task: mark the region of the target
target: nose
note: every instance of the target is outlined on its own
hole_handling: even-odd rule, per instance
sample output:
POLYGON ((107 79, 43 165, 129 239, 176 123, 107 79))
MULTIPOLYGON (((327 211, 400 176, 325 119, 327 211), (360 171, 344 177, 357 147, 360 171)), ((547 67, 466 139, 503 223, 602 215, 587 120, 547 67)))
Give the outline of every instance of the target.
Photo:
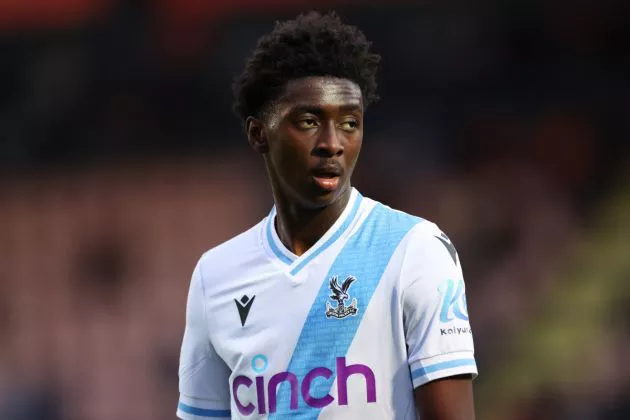
POLYGON ((342 155, 344 149, 342 141, 339 137, 335 123, 332 121, 327 124, 324 127, 321 131, 314 149, 314 155, 321 157, 333 157, 342 155))

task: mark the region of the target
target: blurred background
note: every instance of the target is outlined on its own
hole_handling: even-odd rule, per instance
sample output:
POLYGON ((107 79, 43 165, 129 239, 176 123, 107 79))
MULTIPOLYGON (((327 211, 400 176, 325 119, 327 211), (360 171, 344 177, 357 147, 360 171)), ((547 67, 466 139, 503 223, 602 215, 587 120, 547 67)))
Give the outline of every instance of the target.
POLYGON ((575 420, 630 419, 630 104, 629 3, 621 0, 531 1, 348 1, 232 0, 228 2, 193 0, 2 0, 0 8, 0 420, 173 420, 177 401, 177 370, 189 277, 200 253, 260 221, 272 205, 261 158, 249 150, 237 118, 231 114, 231 83, 258 37, 271 29, 274 22, 311 8, 336 9, 347 21, 361 27, 384 58, 379 82, 382 100, 367 112, 365 142, 354 184, 366 195, 438 223, 457 245, 465 272, 480 375, 475 384, 478 420, 575 420))

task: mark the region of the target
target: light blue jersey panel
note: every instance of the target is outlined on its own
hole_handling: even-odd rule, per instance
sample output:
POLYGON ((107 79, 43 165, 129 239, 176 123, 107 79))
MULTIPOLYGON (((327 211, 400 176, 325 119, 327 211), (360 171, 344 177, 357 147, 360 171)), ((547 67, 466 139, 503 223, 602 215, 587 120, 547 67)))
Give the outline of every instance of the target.
MULTIPOLYGON (((307 373, 315 368, 327 369, 333 373, 327 378, 318 375, 310 384, 310 396, 321 401, 329 393, 335 377, 337 358, 345 357, 359 327, 366 309, 379 282, 392 256, 402 240, 412 227, 423 220, 389 208, 379 203, 374 208, 359 229, 348 241, 339 253, 325 277, 321 279, 321 287, 313 303, 299 337, 287 370, 297 375, 298 383, 302 383, 307 373), (340 285, 347 276, 354 276, 357 280, 351 285, 351 295, 358 301, 358 310, 354 316, 348 316, 342 319, 330 319, 326 317, 325 309, 330 296, 329 280, 334 276, 338 276, 340 285)), ((322 409, 308 405, 300 397, 291 401, 291 386, 285 381, 278 386, 276 412, 269 414, 269 419, 293 418, 304 419, 317 419, 322 409)))

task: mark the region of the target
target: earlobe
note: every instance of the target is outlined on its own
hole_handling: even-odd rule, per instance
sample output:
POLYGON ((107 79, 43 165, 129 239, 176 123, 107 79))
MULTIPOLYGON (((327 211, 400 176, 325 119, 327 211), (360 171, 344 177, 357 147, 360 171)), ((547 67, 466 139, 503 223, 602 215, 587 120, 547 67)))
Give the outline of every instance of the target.
POLYGON ((262 154, 266 154, 268 150, 268 146, 266 134, 264 126, 261 120, 250 116, 246 121, 246 130, 250 146, 256 151, 262 154))

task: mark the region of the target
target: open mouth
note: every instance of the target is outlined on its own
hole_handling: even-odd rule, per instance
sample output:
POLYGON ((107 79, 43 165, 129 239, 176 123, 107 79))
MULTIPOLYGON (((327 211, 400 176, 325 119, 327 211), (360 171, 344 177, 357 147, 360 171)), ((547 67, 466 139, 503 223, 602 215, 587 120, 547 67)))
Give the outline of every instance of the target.
POLYGON ((313 175, 313 179, 316 185, 321 189, 325 191, 333 191, 337 189, 339 182, 340 177, 338 175, 330 173, 319 173, 313 175))
POLYGON ((330 179, 331 178, 335 178, 339 177, 339 175, 334 173, 314 173, 314 177, 315 176, 319 178, 326 178, 330 179))
POLYGON ((341 173, 341 169, 339 165, 333 164, 329 164, 325 165, 322 165, 312 170, 311 173, 315 184, 319 189, 327 192, 331 192, 337 189, 339 185, 341 173))

